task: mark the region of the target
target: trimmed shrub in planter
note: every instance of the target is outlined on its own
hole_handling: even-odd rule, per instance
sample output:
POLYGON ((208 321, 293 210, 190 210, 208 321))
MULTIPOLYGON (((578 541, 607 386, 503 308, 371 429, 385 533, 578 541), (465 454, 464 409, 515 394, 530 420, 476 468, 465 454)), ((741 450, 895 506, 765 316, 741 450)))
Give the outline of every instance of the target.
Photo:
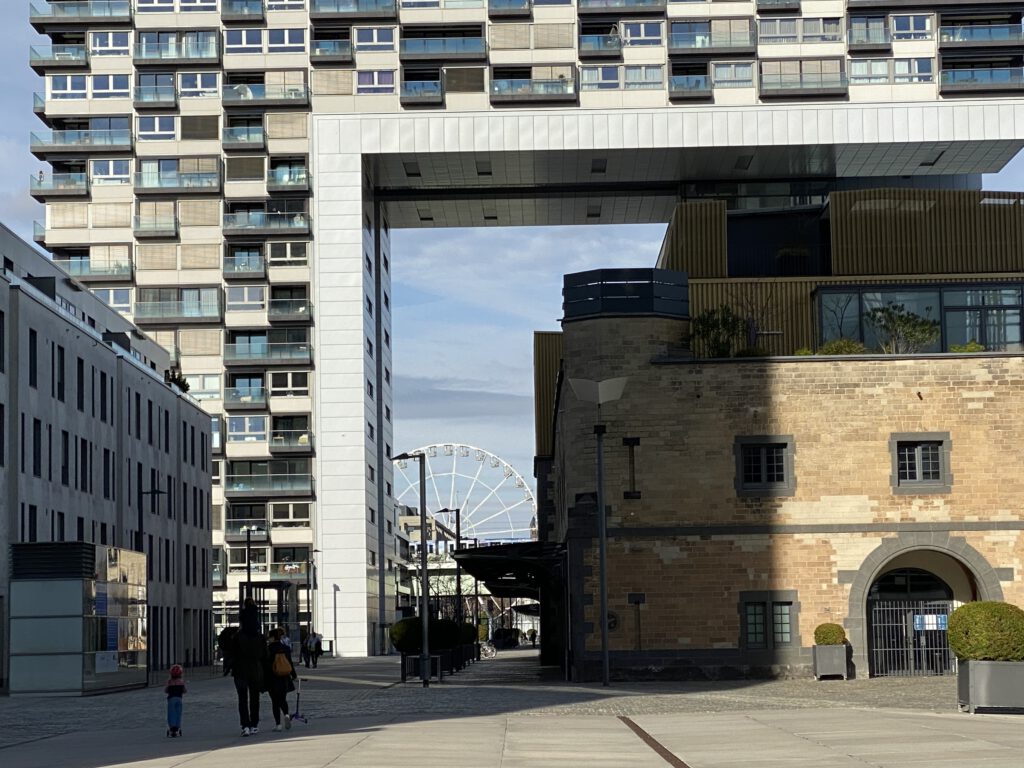
POLYGON ((848 674, 848 647, 846 643, 846 633, 842 626, 834 623, 825 623, 816 627, 814 635, 815 645, 812 649, 813 669, 815 678, 820 679, 826 676, 840 676, 847 680, 848 674))
POLYGON ((959 660, 958 679, 958 706, 973 713, 979 708, 1008 709, 1024 709, 1024 610, 1014 605, 996 601, 979 601, 961 606, 951 614, 948 624, 948 642, 959 660))
MULTIPOLYGON (((390 629, 391 642, 400 653, 407 654, 419 654, 421 650, 422 636, 422 626, 418 616, 397 621, 390 629)), ((459 626, 456 622, 448 620, 431 620, 428 627, 428 640, 431 653, 444 649, 451 649, 459 644, 460 630, 459 626)))

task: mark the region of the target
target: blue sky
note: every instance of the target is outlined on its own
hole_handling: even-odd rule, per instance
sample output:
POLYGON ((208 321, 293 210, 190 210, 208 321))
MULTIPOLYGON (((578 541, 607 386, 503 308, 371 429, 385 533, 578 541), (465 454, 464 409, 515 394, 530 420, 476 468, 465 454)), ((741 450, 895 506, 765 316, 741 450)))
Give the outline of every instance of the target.
MULTIPOLYGON (((461 442, 484 448, 512 463, 528 480, 532 477, 533 441, 532 373, 532 331, 557 330, 561 304, 561 278, 564 273, 599 267, 651 266, 656 258, 665 226, 630 226, 411 231, 393 231, 393 320, 395 392, 395 451, 402 451, 430 443, 461 442)), ((43 127, 32 112, 32 92, 41 89, 41 81, 27 65, 29 45, 41 41, 28 24, 28 0, 6 0, 0 13, 0 131, 0 151, 4 172, 0 178, 0 219, 21 236, 31 241, 32 220, 41 218, 42 208, 27 195, 29 176, 43 167, 28 151, 28 134, 43 127)), ((1024 157, 1018 156, 1001 174, 986 178, 986 188, 1006 190, 1024 190, 1024 157)))

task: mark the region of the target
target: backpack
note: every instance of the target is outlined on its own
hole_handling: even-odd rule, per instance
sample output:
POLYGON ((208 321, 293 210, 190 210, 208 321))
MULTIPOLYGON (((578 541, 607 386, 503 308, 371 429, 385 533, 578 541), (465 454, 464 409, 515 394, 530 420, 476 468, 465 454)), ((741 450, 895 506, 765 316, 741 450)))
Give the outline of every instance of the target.
POLYGON ((273 674, 278 677, 289 677, 292 673, 292 666, 289 662, 287 656, 284 652, 277 652, 274 657, 272 669, 273 674))

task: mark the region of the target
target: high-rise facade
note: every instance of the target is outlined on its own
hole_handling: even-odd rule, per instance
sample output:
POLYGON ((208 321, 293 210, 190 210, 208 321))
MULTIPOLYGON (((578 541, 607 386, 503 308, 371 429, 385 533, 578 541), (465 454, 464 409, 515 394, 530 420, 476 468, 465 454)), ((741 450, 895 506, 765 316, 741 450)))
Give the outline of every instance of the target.
POLYGON ((60 262, 165 344, 219 429, 219 619, 226 621, 248 558, 261 579, 298 580, 301 610, 343 654, 376 652, 395 603, 392 473, 388 456, 415 446, 392 446, 390 228, 667 221, 680 199, 712 197, 746 209, 823 200, 832 189, 878 185, 968 187, 1004 165, 1024 144, 1024 43, 1020 9, 982 1, 951 7, 886 0, 764 0, 696 2, 637 0, 111 0, 34 3, 30 21, 52 44, 33 48, 30 62, 46 83, 34 106, 48 128, 32 138, 32 152, 53 167, 30 183, 47 210, 38 237, 60 262))

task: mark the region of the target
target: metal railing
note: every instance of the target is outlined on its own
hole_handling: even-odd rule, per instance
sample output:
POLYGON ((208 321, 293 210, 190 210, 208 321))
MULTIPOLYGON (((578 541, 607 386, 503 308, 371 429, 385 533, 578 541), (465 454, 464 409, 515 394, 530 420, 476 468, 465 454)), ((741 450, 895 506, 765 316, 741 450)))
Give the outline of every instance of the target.
POLYGON ((140 189, 169 189, 186 188, 215 189, 219 187, 220 181, 220 172, 196 172, 162 171, 150 173, 143 171, 135 173, 134 186, 140 189))
POLYGON ((311 43, 310 53, 311 57, 315 58, 319 56, 351 56, 352 52, 352 45, 351 40, 313 40, 311 43))
POLYGON ((236 127, 223 127, 222 142, 226 143, 249 144, 263 144, 265 141, 265 133, 262 126, 240 126, 236 127))
POLYGON ((268 312, 269 316, 282 315, 303 315, 308 316, 312 314, 312 302, 307 298, 283 298, 281 299, 271 299, 269 303, 268 312))
POLYGON ((1024 28, 1020 23, 1010 25, 977 25, 955 26, 943 26, 939 28, 939 42, 963 42, 968 43, 979 42, 992 43, 1003 42, 1012 43, 1024 40, 1024 28))
POLYGON ((265 388, 261 386, 250 386, 246 387, 229 387, 225 389, 223 398, 225 407, 230 407, 234 405, 265 405, 267 401, 267 392, 265 388))
POLYGON ((1024 82, 1024 68, 1017 67, 1011 68, 989 68, 975 67, 977 68, 942 70, 940 81, 942 85, 985 86, 1021 86, 1024 82))
POLYGON ((72 2, 46 3, 38 3, 34 2, 30 4, 30 18, 73 20, 103 19, 115 17, 131 17, 131 5, 130 0, 79 0, 72 2))
MULTIPOLYGON (((271 493, 275 491, 287 491, 311 493, 313 488, 313 479, 310 473, 302 474, 265 474, 243 475, 229 475, 224 477, 224 492, 240 492, 271 493)), ((230 525, 233 521, 227 521, 225 525, 230 525)))
POLYGON ((783 90, 794 90, 805 89, 809 90, 826 89, 838 89, 848 87, 848 81, 845 74, 834 74, 803 73, 799 74, 762 74, 760 83, 762 91, 783 90))
POLYGON ((173 104, 177 104, 178 100, 178 93, 175 85, 148 85, 144 86, 135 86, 133 96, 133 100, 138 103, 144 103, 162 105, 173 104))
POLYGON ((48 192, 87 192, 89 188, 89 179, 87 173, 64 173, 30 177, 30 188, 33 193, 48 192))
POLYGON ((148 43, 140 42, 136 44, 134 55, 135 60, 150 60, 154 61, 167 60, 196 59, 215 59, 219 57, 219 48, 216 38, 208 40, 200 41, 185 40, 156 43, 148 43))
POLYGON ((88 62, 88 48, 84 45, 71 45, 66 44, 62 45, 30 46, 30 62, 56 62, 64 64, 83 63, 88 62))
POLYGON ((46 227, 44 223, 39 221, 33 221, 33 239, 38 242, 44 241, 45 239, 46 227))
POLYGON ((303 448, 311 448, 313 444, 313 436, 312 431, 307 429, 297 430, 283 430, 273 429, 270 435, 270 446, 272 451, 274 447, 303 448))
POLYGON ((132 265, 130 261, 122 261, 104 262, 91 259, 54 259, 54 263, 74 277, 109 277, 130 275, 132 271, 132 265))
POLYGON ((215 320, 220 318, 221 312, 219 302, 208 302, 179 300, 177 301, 158 301, 154 302, 140 301, 135 302, 133 315, 136 320, 179 318, 190 318, 215 320))
POLYGON ((510 96, 520 95, 524 96, 547 95, 571 95, 575 93, 575 83, 569 79, 497 79, 491 81, 491 93, 495 95, 510 96))
MULTIPOLYGON (((252 529, 251 536, 253 538, 259 537, 262 539, 269 535, 269 524, 266 518, 257 518, 253 519, 234 519, 226 520, 224 530, 225 535, 246 537, 246 529, 252 529)), ((248 476, 236 476, 239 477, 250 477, 248 476)))
POLYGON ((879 45, 890 44, 892 37, 888 29, 864 28, 858 29, 850 29, 848 33, 848 43, 851 45, 879 45))
POLYGON ((344 14, 363 13, 378 13, 393 14, 397 12, 397 6, 395 0, 311 0, 311 13, 340 13, 344 14))
POLYGON ((263 273, 266 268, 266 261, 262 256, 250 255, 243 255, 241 256, 225 256, 223 263, 223 270, 224 274, 228 275, 240 273, 245 274, 263 273))
POLYGON ((400 87, 400 96, 409 98, 434 97, 442 97, 442 84, 438 81, 403 81, 400 87))
POLYGON ((750 47, 755 44, 756 38, 752 30, 747 32, 717 33, 670 33, 669 38, 669 47, 675 49, 694 49, 715 48, 750 47))
POLYGON ((616 53, 621 52, 623 45, 622 37, 617 34, 613 35, 604 35, 586 34, 579 37, 579 48, 580 52, 616 53))
POLYGON ((267 174, 266 181, 268 185, 283 187, 291 186, 300 187, 304 187, 308 185, 309 181, 309 175, 306 168, 293 166, 284 166, 268 169, 267 174))
POLYGON ((707 75, 677 75, 669 77, 669 89, 670 93, 706 93, 711 91, 712 87, 712 83, 711 78, 707 75))
POLYGON ((224 360, 235 362, 255 362, 295 361, 310 360, 313 348, 310 343, 302 342, 247 342, 243 343, 224 343, 224 360))
POLYGON ((173 216, 141 216, 137 215, 133 217, 133 230, 137 233, 152 233, 177 232, 179 224, 177 217, 173 216))
POLYGON ((531 8, 532 4, 531 0, 488 0, 488 8, 495 11, 516 12, 528 12, 531 8))
POLYGON ((251 101, 277 100, 298 102, 308 100, 309 96, 309 88, 303 84, 288 85, 268 84, 235 84, 233 85, 224 85, 222 89, 222 98, 225 103, 237 103, 251 101))
POLYGON ((243 211, 224 214, 223 225, 224 229, 279 229, 284 231, 291 230, 303 230, 309 228, 309 218, 307 214, 299 212, 295 213, 280 213, 260 211, 243 211))
POLYGON ((221 0, 221 11, 222 15, 246 16, 259 17, 263 16, 264 12, 264 4, 263 0, 221 0))
POLYGON ((578 7, 582 9, 593 9, 610 10, 623 9, 628 10, 632 9, 655 8, 664 7, 666 4, 666 0, 578 0, 578 7))
POLYGON ((30 143, 33 148, 41 148, 61 146, 86 147, 125 146, 132 146, 132 131, 128 129, 100 130, 76 129, 74 130, 55 130, 46 134, 33 132, 30 137, 30 143))
POLYGON ((270 574, 272 578, 285 579, 298 579, 303 580, 307 578, 308 566, 307 562, 276 562, 270 564, 270 574))
POLYGON ((486 55, 486 43, 484 39, 472 37, 458 38, 422 38, 400 39, 399 54, 411 55, 438 56, 476 54, 486 55))

